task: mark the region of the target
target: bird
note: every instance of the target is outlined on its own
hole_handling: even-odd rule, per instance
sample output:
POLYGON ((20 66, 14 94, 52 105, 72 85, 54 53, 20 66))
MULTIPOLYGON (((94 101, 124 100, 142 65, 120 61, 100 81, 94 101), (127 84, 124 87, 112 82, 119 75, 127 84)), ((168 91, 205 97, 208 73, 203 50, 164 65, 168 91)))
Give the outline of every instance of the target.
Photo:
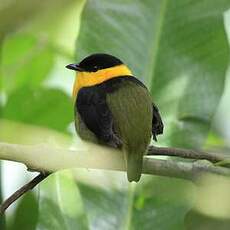
POLYGON ((150 93, 147 88, 139 79, 134 76, 128 66, 123 63, 120 59, 112 55, 104 53, 95 53, 86 57, 78 63, 66 65, 66 68, 73 70, 77 72, 72 92, 74 100, 74 106, 75 128, 81 139, 101 145, 105 145, 110 147, 119 149, 124 153, 125 157, 127 172, 127 178, 129 182, 133 181, 138 182, 141 176, 143 164, 143 158, 147 151, 152 137, 157 142, 157 135, 162 134, 164 126, 158 108, 153 102, 150 93))

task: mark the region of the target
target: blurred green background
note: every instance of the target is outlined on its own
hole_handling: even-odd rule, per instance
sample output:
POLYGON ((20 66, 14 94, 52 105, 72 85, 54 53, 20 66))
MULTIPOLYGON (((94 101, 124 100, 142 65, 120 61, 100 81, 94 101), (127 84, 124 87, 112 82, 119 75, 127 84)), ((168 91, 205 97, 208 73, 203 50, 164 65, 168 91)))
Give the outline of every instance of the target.
MULTIPOLYGON (((66 145, 66 140, 73 139, 73 146, 79 146, 80 142, 73 129, 73 102, 71 95, 74 73, 66 70, 64 65, 81 60, 86 55, 97 52, 105 52, 117 56, 130 66, 134 74, 148 86, 155 103, 159 106, 165 125, 165 134, 159 138, 159 145, 193 148, 198 149, 203 148, 230 152, 230 75, 228 75, 230 34, 230 0, 224 0, 137 0, 60 0, 33 1, 0 0, 0 142, 32 144, 66 145)), ((48 178, 34 191, 27 194, 8 210, 5 217, 0 219, 0 229, 46 230, 99 229, 113 230, 122 229, 166 230, 195 229, 230 229, 230 214, 229 181, 225 179, 209 178, 202 179, 198 187, 184 180, 145 175, 137 185, 128 184, 125 173, 99 170, 77 169, 73 172, 67 171, 55 173, 48 178)), ((0 198, 5 198, 31 177, 24 166, 13 163, 1 161, 1 169, 0 198)))

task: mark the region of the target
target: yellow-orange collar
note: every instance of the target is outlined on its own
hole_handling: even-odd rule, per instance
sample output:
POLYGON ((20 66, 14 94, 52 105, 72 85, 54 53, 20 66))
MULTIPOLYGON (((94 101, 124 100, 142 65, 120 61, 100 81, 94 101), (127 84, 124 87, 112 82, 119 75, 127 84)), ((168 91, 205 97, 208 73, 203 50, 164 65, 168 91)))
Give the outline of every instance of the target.
POLYGON ((87 87, 96 85, 113 78, 123 76, 132 76, 132 72, 130 70, 126 65, 122 64, 122 65, 117 66, 99 70, 96 72, 79 72, 77 73, 73 88, 73 90, 72 94, 75 99, 77 95, 79 90, 83 87, 87 87))

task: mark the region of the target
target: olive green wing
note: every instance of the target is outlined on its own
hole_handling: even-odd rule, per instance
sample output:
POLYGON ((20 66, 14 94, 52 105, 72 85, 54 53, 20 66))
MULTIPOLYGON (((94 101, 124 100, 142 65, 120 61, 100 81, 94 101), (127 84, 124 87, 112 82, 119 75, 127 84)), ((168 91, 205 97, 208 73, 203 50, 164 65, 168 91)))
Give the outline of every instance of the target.
POLYGON ((122 141, 123 145, 122 148, 125 153, 127 165, 128 181, 138 181, 141 175, 142 170, 142 166, 143 156, 145 154, 151 139, 152 133, 152 128, 153 108, 152 104, 151 97, 147 89, 134 81, 128 78, 125 79, 127 80, 123 80, 119 87, 111 93, 107 93, 107 103, 110 110, 112 114, 113 118, 114 127, 115 131, 122 141))
POLYGON ((93 142, 101 144, 106 144, 111 146, 120 148, 121 146, 126 156, 128 177, 129 181, 138 181, 141 175, 143 156, 145 153, 151 139, 152 133, 155 140, 157 135, 163 132, 163 124, 158 110, 156 106, 152 104, 151 97, 147 89, 140 81, 133 77, 122 77, 113 79, 96 86, 83 88, 79 92, 75 106, 75 121, 76 129, 81 138, 93 142))

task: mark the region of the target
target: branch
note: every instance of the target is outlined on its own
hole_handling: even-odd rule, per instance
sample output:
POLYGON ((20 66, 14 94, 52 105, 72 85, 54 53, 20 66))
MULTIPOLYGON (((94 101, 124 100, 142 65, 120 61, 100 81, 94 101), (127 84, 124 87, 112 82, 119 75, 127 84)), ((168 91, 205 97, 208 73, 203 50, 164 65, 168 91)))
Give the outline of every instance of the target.
POLYGON ((45 174, 41 173, 38 175, 32 180, 28 183, 23 186, 19 189, 3 202, 0 206, 0 216, 4 214, 5 210, 13 203, 17 200, 28 191, 31 190, 38 184, 45 179, 48 175, 49 174, 45 174))
POLYGON ((199 160, 191 163, 185 162, 178 162, 171 160, 162 160, 156 159, 146 158, 144 159, 143 168, 143 173, 149 174, 176 178, 189 180, 195 182, 201 175, 206 174, 212 174, 224 176, 230 176, 230 169, 222 167, 217 166, 213 166, 213 164, 206 160, 199 160))
MULTIPOLYGON (((102 169, 126 171, 125 162, 123 154, 118 150, 110 148, 89 143, 84 143, 78 150, 70 150, 62 148, 52 147, 45 145, 23 145, 0 143, 0 159, 14 161, 24 163, 29 168, 41 172, 46 171, 50 172, 70 168, 83 168, 102 169)), ((186 162, 169 160, 164 160, 156 159, 151 156, 144 156, 143 173, 155 175, 173 177, 193 180, 202 173, 212 173, 226 176, 230 176, 230 169, 213 165, 212 163, 205 161, 186 162)), ((169 148, 163 148, 151 147, 149 153, 156 155, 167 155, 198 159, 206 159, 213 162, 217 162, 219 160, 228 160, 228 158, 223 155, 217 156, 217 154, 207 153, 192 150, 188 150, 169 148)))
POLYGON ((224 154, 220 153, 215 153, 207 152, 196 150, 189 149, 175 148, 160 147, 150 146, 148 151, 147 155, 153 155, 170 156, 174 156, 178 157, 185 158, 200 160, 204 159, 214 163, 228 159, 230 159, 229 157, 227 158, 228 157, 224 154))
MULTIPOLYGON (((124 157, 121 151, 114 149, 89 143, 85 143, 82 148, 74 151, 62 148, 52 147, 45 145, 22 145, 3 143, 0 142, 0 159, 19 162, 25 164, 30 169, 40 172, 50 172, 68 168, 77 168, 75 167, 86 168, 117 170, 124 171, 126 170, 124 157)), ((230 176, 230 169, 218 166, 214 166, 211 162, 215 163, 221 161, 229 161, 228 157, 222 154, 217 154, 200 151, 174 148, 167 148, 150 146, 147 156, 144 157, 143 166, 143 173, 162 176, 172 177, 194 181, 202 174, 209 173, 225 176, 230 176), (198 161, 192 162, 188 162, 156 159, 152 157, 153 155, 172 156, 195 159, 198 161)), ((0 214, 3 214, 7 207, 29 190, 33 189, 36 185, 46 178, 49 175, 41 173, 38 176, 18 190, 4 202, 0 207, 0 214)))

